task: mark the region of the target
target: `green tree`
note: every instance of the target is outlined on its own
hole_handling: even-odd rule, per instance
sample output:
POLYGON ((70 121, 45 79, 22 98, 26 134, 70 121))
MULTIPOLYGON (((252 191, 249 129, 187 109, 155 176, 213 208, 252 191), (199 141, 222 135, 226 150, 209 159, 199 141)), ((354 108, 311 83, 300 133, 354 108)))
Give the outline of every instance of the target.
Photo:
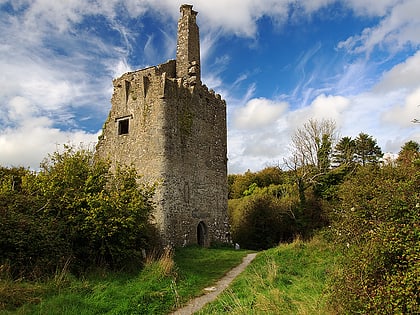
POLYGON ((8 168, 0 167, 0 265, 7 267, 12 278, 28 277, 33 278, 41 277, 45 274, 54 272, 56 268, 63 264, 65 259, 71 256, 71 251, 67 243, 57 232, 57 226, 54 220, 47 219, 42 216, 42 211, 45 203, 38 195, 38 190, 36 180, 36 174, 24 168, 8 168))
POLYGON ((381 148, 377 144, 376 140, 367 134, 361 133, 356 137, 355 141, 355 153, 356 161, 363 166, 370 163, 378 163, 380 158, 382 158, 383 154, 381 148))
POLYGON ((269 166, 256 173, 256 183, 257 183, 259 187, 267 187, 271 185, 276 185, 281 184, 283 183, 285 179, 285 175, 281 168, 278 166, 269 166))
POLYGON ((331 136, 327 134, 323 134, 322 136, 322 140, 318 151, 317 154, 318 168, 320 172, 327 172, 329 169, 331 165, 331 159, 330 154, 331 156, 332 147, 331 136))
POLYGON ((414 163, 420 159, 420 144, 414 141, 409 141, 404 144, 399 153, 399 155, 397 161, 402 164, 409 164, 414 163))
POLYGON ((356 145, 354 140, 347 136, 340 139, 340 140, 335 147, 333 155, 333 163, 339 166, 348 166, 352 165, 355 161, 355 147, 356 145))
POLYGON ((234 199, 240 198, 244 196, 244 192, 249 188, 249 186, 256 182, 256 178, 254 173, 249 170, 242 174, 229 175, 228 179, 228 183, 231 183, 229 187, 229 198, 234 199))
POLYGON ((232 207, 232 201, 235 201, 235 209, 230 209, 230 213, 235 213, 232 222, 232 234, 234 241, 239 243, 241 247, 255 250, 266 249, 275 246, 280 242, 285 241, 289 241, 294 237, 296 224, 293 212, 287 199, 276 198, 271 189, 266 188, 264 189, 258 189, 251 195, 238 200, 231 200, 230 207, 232 207))
POLYGON ((273 184, 275 185, 283 183, 285 176, 283 172, 280 167, 276 166, 271 166, 263 169, 263 170, 256 172, 247 171, 244 175, 238 174, 228 174, 229 195, 229 199, 241 198, 246 195, 250 195, 250 187, 258 187, 263 188, 273 184))
POLYGON ((46 202, 43 215, 56 219, 61 227, 61 232, 73 246, 73 251, 77 261, 82 264, 93 264, 99 261, 109 264, 118 264, 130 258, 139 257, 139 250, 147 245, 148 234, 151 230, 148 223, 153 207, 151 200, 154 190, 153 186, 139 185, 140 179, 133 167, 117 166, 115 172, 111 171, 109 163, 94 158, 94 152, 84 149, 76 149, 72 147, 66 146, 63 152, 56 152, 43 162, 39 176, 39 184, 46 202))

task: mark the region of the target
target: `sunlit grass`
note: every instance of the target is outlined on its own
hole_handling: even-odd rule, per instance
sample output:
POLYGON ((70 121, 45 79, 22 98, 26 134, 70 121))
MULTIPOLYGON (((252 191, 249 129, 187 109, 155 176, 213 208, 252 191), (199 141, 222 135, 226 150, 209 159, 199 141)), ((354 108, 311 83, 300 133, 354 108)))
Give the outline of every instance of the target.
POLYGON ((174 254, 166 251, 162 256, 149 259, 139 273, 112 273, 101 270, 91 273, 82 278, 76 278, 68 274, 61 273, 53 279, 47 282, 33 283, 2 281, 0 287, 0 314, 161 314, 165 314, 181 306, 194 296, 201 295, 204 288, 218 280, 229 270, 240 263, 247 252, 228 249, 208 249, 196 247, 178 249, 174 254), (14 298, 14 304, 9 302, 14 298))
POLYGON ((335 255, 326 242, 320 238, 316 238, 309 242, 303 242, 298 240, 291 244, 280 246, 260 253, 250 265, 215 302, 209 304, 197 314, 218 314, 222 313, 239 314, 334 314, 327 306, 327 296, 323 293, 325 288, 329 270, 334 267, 335 255))
MULTIPOLYGON (((0 293, 3 302, 5 297, 15 302, 15 306, 19 306, 19 297, 27 301, 24 305, 13 309, 13 305, 9 305, 9 311, 4 306, 1 314, 166 314, 183 305, 192 297, 203 294, 203 288, 212 285, 229 270, 240 263, 247 252, 228 249, 207 249, 192 247, 178 250, 174 254, 167 252, 163 255, 154 259, 149 259, 141 271, 133 274, 124 273, 94 272, 83 278, 76 278, 68 274, 60 274, 48 283, 1 282, 0 293), (6 296, 7 289, 13 289, 16 294, 12 293, 6 296)), ((291 244, 284 245, 259 253, 251 264, 216 301, 206 306, 199 314, 219 314, 223 313, 240 314, 335 314, 327 308, 327 296, 323 293, 326 285, 330 270, 334 268, 335 255, 328 244, 320 238, 315 238, 308 243, 298 240, 291 244)))

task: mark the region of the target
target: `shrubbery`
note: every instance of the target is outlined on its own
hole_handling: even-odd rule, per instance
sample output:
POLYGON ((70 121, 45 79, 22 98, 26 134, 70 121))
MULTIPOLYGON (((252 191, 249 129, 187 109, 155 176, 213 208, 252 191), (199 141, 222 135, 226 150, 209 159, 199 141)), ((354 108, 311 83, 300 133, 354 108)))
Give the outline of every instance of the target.
POLYGON ((378 167, 376 166, 362 167, 341 186, 340 193, 341 203, 334 213, 332 229, 332 237, 334 241, 342 250, 342 266, 338 274, 334 278, 331 289, 332 303, 345 313, 382 314, 413 314, 419 312, 420 294, 418 290, 420 286, 420 204, 420 168, 414 164, 408 165, 378 167))
POLYGON ((2 168, 0 172, 0 239, 1 265, 7 266, 13 277, 38 277, 50 274, 70 261, 73 271, 81 271, 89 267, 102 264, 112 267, 120 267, 128 261, 138 260, 141 256, 141 249, 147 248, 151 239, 156 239, 154 229, 148 222, 153 208, 152 199, 155 187, 139 184, 139 178, 133 167, 118 167, 112 172, 108 163, 94 159, 93 152, 84 149, 76 150, 71 147, 65 147, 64 152, 51 154, 41 165, 41 170, 37 173, 21 168, 2 168))
POLYGON ((243 199, 233 211, 238 213, 232 223, 232 231, 235 242, 238 242, 242 247, 252 249, 266 249, 275 246, 281 241, 292 240, 294 232, 293 230, 294 226, 291 214, 284 210, 275 197, 267 193, 257 193, 243 199))
POLYGON ((245 248, 252 249, 266 249, 277 245, 282 242, 290 242, 297 236, 304 238, 310 237, 314 231, 324 226, 326 221, 320 201, 312 189, 306 189, 304 203, 299 196, 299 190, 291 172, 283 172, 277 168, 277 176, 266 177, 266 174, 274 174, 274 168, 268 168, 256 173, 247 172, 244 176, 238 176, 239 184, 234 181, 230 182, 237 196, 241 190, 242 198, 229 199, 229 214, 233 240, 245 248), (245 189, 243 183, 246 178, 256 180, 245 189))
POLYGON ((338 313, 351 314, 420 314, 420 270, 419 266, 420 256, 420 145, 412 141, 404 145, 396 161, 380 161, 382 154, 372 137, 361 133, 352 146, 351 138, 344 138, 335 149, 337 159, 333 166, 323 170, 313 165, 298 165, 286 172, 278 170, 271 183, 260 179, 261 174, 273 173, 274 169, 255 173, 247 172, 243 175, 231 175, 229 179, 230 191, 229 210, 234 241, 239 242, 245 248, 264 249, 289 240, 297 235, 307 237, 320 228, 329 226, 326 234, 342 254, 336 271, 331 275, 330 294, 332 308, 338 313))

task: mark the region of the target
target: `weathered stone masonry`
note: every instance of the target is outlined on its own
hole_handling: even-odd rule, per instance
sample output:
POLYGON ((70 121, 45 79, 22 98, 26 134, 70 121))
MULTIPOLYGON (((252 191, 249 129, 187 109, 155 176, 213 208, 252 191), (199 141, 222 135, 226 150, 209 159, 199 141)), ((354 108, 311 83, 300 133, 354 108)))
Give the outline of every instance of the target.
POLYGON ((183 5, 180 10, 181 14, 178 24, 178 39, 176 60, 172 60, 160 65, 124 74, 113 81, 114 90, 111 102, 112 106, 97 147, 97 155, 111 160, 114 165, 118 163, 133 164, 147 182, 160 182, 155 197, 156 205, 155 220, 165 243, 177 246, 192 244, 207 246, 213 241, 227 242, 229 229, 227 219, 227 145, 226 122, 226 103, 220 96, 201 83, 199 33, 196 18, 197 12, 193 11, 191 5, 183 5))

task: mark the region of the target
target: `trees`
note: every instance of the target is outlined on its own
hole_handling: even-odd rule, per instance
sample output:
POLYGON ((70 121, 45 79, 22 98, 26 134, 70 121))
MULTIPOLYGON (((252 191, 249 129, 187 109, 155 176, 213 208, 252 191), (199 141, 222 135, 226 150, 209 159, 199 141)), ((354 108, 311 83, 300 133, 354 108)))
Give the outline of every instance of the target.
POLYGON ((402 147, 399 153, 399 155, 397 161, 398 163, 403 164, 420 163, 419 158, 420 160, 420 144, 414 141, 407 141, 402 147))
POLYGON ((72 260, 71 269, 80 271, 90 266, 101 264, 112 266, 123 266, 125 262, 141 259, 141 248, 146 248, 155 237, 154 230, 149 221, 153 208, 152 198, 155 186, 142 183, 134 168, 119 165, 115 171, 111 171, 109 163, 95 159, 93 151, 66 146, 62 152, 55 152, 42 162, 40 173, 12 169, 8 172, 0 171, 0 250, 2 254, 0 264, 9 264, 13 275, 36 276, 52 272, 67 260, 72 260))
POLYGON ((294 206, 290 199, 288 179, 288 175, 276 166, 271 166, 257 172, 246 171, 245 174, 228 175, 229 191, 229 216, 232 234, 234 241, 240 243, 242 247, 256 249, 268 248, 282 241, 288 240, 293 237, 294 232, 289 232, 295 229, 294 206))
POLYGON ((348 136, 341 138, 337 144, 334 149, 333 156, 333 164, 336 166, 343 166, 348 167, 357 164, 364 165, 372 163, 378 163, 380 159, 383 155, 381 148, 377 144, 376 140, 375 140, 369 135, 365 133, 359 133, 359 135, 354 139, 348 136))
POLYGON ((339 165, 343 165, 347 166, 352 165, 355 161, 355 149, 356 151, 355 145, 356 147, 355 141, 350 137, 346 136, 340 139, 340 140, 335 147, 333 155, 333 163, 338 166, 339 165))
MULTIPOLYGON (((420 297, 417 289, 420 285, 420 276, 418 266, 420 255, 419 197, 420 177, 420 165, 415 163, 388 164, 380 167, 374 163, 368 163, 364 166, 360 166, 340 187, 340 203, 336 204, 331 221, 332 231, 332 238, 342 252, 341 271, 333 276, 332 297, 333 303, 343 309, 343 313, 384 314, 418 314, 420 297)), ((405 149, 418 147, 411 142, 405 149)))
POLYGON ((11 277, 15 278, 26 277, 36 278, 48 273, 53 273, 59 264, 64 262, 62 257, 72 257, 69 248, 61 236, 57 234, 55 221, 43 217, 42 212, 45 203, 38 197, 38 187, 36 181, 36 174, 26 169, 13 167, 9 168, 0 167, 0 264, 9 270, 11 277))
POLYGON ((331 163, 331 156, 332 148, 337 139, 338 132, 334 121, 325 119, 319 121, 312 119, 304 124, 302 128, 297 129, 292 138, 292 153, 290 158, 285 161, 287 166, 293 174, 298 188, 300 204, 300 209, 302 216, 308 206, 307 201, 306 192, 308 188, 314 188, 322 182, 322 177, 326 175, 329 171, 331 163))
POLYGON ((378 163, 380 158, 382 158, 383 154, 381 148, 377 144, 376 140, 375 140, 369 135, 364 133, 360 133, 354 141, 355 145, 355 157, 356 161, 363 166, 369 163, 378 163))
POLYGON ((256 172, 247 171, 243 174, 229 174, 228 179, 229 199, 237 199, 243 197, 252 185, 256 185, 258 187, 266 187, 272 184, 276 185, 282 183, 284 180, 284 172, 277 166, 271 166, 263 169, 263 170, 256 172))
POLYGON ((328 168, 330 159, 329 158, 332 146, 336 142, 338 131, 337 133, 336 123, 332 120, 325 119, 319 120, 311 119, 304 124, 302 128, 298 128, 292 137, 292 163, 299 167, 310 166, 314 166, 320 170, 324 170, 328 168))
POLYGON ((255 185, 249 195, 245 196, 240 199, 229 200, 229 211, 232 234, 234 241, 239 243, 242 247, 255 250, 266 249, 275 246, 280 242, 290 241, 298 231, 297 220, 294 214, 294 208, 297 202, 290 193, 290 190, 294 188, 286 184, 282 185, 273 185, 260 188, 255 185))

